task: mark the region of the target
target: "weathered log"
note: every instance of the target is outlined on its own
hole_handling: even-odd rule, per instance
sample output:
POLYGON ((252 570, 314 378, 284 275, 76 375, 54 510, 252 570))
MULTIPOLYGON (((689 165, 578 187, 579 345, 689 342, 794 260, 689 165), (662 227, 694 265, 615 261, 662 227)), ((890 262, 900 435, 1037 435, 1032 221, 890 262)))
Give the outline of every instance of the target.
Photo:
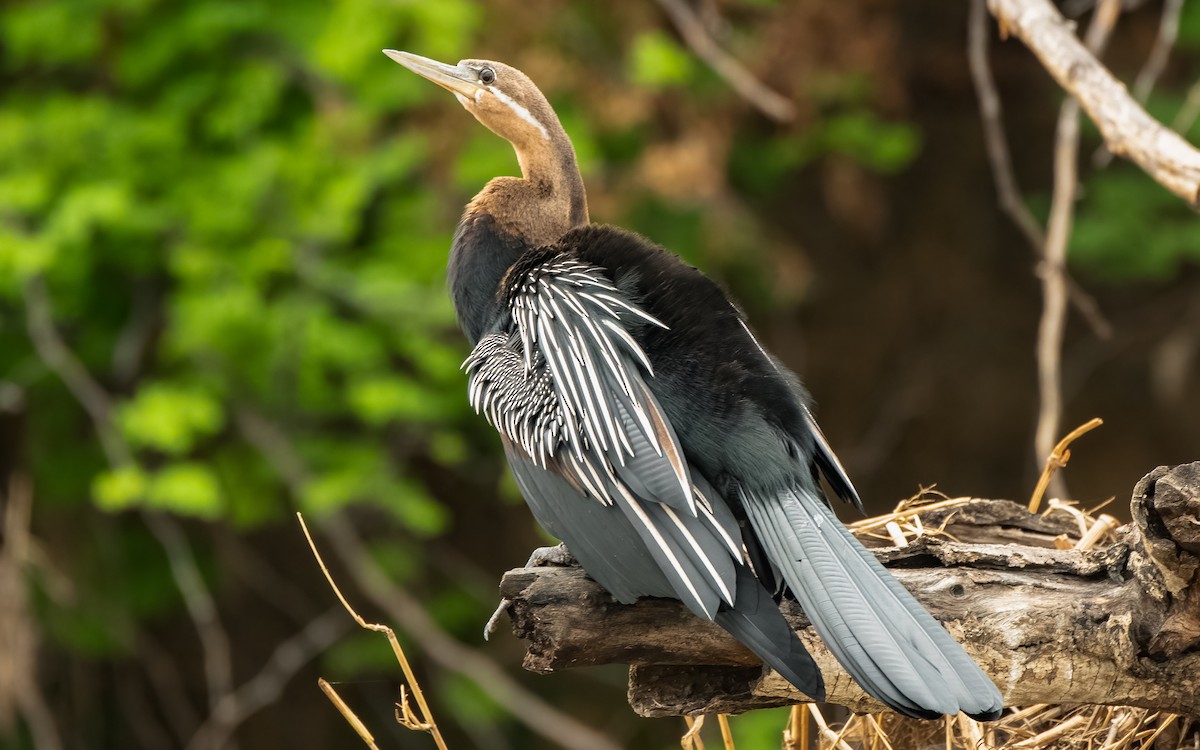
MULTIPOLYGON (((1001 689, 1010 706, 1041 703, 1133 705, 1200 717, 1200 467, 1200 463, 1158 468, 1137 484, 1132 497, 1133 523, 1117 529, 1115 543, 1092 550, 1053 549, 1055 536, 1080 533, 1068 515, 1035 516, 1009 501, 977 500, 921 516, 925 528, 944 526, 945 535, 921 537, 904 547, 878 547, 872 550, 966 648, 1001 689)), ((578 567, 546 567, 508 571, 501 584, 516 634, 529 642, 525 668, 538 672, 609 663, 630 664, 629 703, 642 715, 654 716, 741 711, 804 701, 804 697, 715 625, 695 617, 676 601, 645 599, 633 605, 619 605, 578 567)), ((789 598, 782 608, 824 673, 829 700, 862 712, 882 707, 858 688, 822 645, 798 606, 789 598)))

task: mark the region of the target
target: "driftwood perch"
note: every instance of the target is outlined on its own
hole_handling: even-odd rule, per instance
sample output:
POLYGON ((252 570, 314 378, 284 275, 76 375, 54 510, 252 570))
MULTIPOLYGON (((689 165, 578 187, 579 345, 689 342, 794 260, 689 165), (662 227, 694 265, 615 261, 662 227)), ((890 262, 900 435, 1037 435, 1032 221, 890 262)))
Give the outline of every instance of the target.
MULTIPOLYGON (((1114 543, 1088 550, 1056 548, 1056 538, 1081 536, 1077 521, 1068 514, 1033 515, 1010 501, 974 500, 920 514, 924 528, 944 527, 944 535, 921 537, 902 547, 876 547, 873 552, 962 643, 1002 690, 1009 705, 1054 704, 1132 705, 1200 717, 1200 464, 1155 469, 1135 487, 1132 500, 1133 523, 1117 529, 1114 543)), ((643 716, 737 712, 804 701, 802 696, 718 627, 693 616, 677 601, 646 599, 629 606, 617 604, 577 567, 547 567, 510 570, 500 583, 517 636, 528 641, 525 668, 538 672, 611 663, 630 664, 629 703, 643 716)), ((798 606, 788 599, 783 610, 822 669, 830 701, 864 712, 883 709, 852 682, 822 645, 798 606)))

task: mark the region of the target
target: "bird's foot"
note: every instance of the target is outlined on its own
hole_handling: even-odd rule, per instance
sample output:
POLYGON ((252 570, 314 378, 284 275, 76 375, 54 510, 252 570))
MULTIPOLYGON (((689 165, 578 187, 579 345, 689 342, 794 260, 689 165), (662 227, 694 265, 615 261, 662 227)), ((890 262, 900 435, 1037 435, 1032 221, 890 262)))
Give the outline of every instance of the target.
POLYGON ((579 565, 577 560, 562 542, 554 546, 536 548, 531 554, 524 567, 569 566, 579 565))
MULTIPOLYGON (((523 567, 572 566, 578 562, 562 542, 557 545, 548 547, 539 547, 534 550, 523 567)), ((498 606, 486 623, 483 634, 484 640, 489 640, 491 634, 497 629, 500 620, 512 602, 507 598, 502 598, 498 606)))

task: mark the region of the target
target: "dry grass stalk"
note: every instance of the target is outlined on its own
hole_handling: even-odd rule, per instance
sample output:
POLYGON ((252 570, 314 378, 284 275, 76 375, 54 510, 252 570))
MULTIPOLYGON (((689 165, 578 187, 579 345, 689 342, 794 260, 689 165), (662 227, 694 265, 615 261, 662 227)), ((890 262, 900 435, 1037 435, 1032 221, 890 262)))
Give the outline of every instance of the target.
POLYGON ((318 685, 337 709, 356 732, 367 746, 373 750, 379 750, 373 736, 367 727, 335 690, 330 683, 323 678, 319 678, 318 685))
POLYGON ((1088 432, 1103 424, 1102 419, 1094 418, 1088 422, 1074 429, 1058 442, 1046 460, 1045 466, 1033 493, 1028 508, 1031 513, 1036 513, 1046 490, 1054 474, 1058 469, 1066 466, 1070 458, 1069 446, 1072 442, 1088 432))
MULTIPOLYGON (((853 715, 840 727, 825 720, 819 709, 810 703, 807 707, 818 727, 817 750, 884 750, 943 747, 947 750, 1027 750, 1041 748, 1060 750, 1123 750, 1154 747, 1158 750, 1200 750, 1200 731, 1191 721, 1177 715, 1139 708, 1095 706, 1064 707, 1043 704, 1015 709, 995 722, 979 723, 965 716, 947 717, 940 722, 911 720, 892 713, 853 715)), ((791 720, 783 741, 785 750, 807 747, 795 743, 796 731, 791 720)), ((793 716, 802 715, 793 709, 793 716)))
POLYGON ((1092 548, 1099 541, 1109 536, 1114 529, 1116 529, 1119 524, 1118 520, 1113 516, 1106 514, 1102 514, 1091 526, 1076 545, 1076 549, 1086 550, 1092 548))
POLYGON ((909 522, 920 513, 962 506, 971 502, 972 498, 968 497, 959 497, 923 504, 914 504, 912 498, 901 503, 895 512, 865 519, 848 524, 849 528, 856 534, 863 534, 881 528, 885 528, 889 522, 909 522))
POLYGON ((717 716, 722 738, 724 745, 724 750, 735 750, 734 742, 727 714, 718 714, 717 716))
POLYGON ((700 733, 704 724, 705 715, 696 717, 688 716, 684 717, 688 729, 681 738, 681 747, 685 750, 704 750, 704 745, 700 733))
POLYGON ((788 722, 783 733, 783 750, 809 750, 809 713, 802 705, 793 705, 790 710, 788 722))
MULTIPOLYGON (((404 652, 391 628, 380 624, 369 623, 356 612, 339 589, 323 560, 301 514, 296 513, 311 550, 323 573, 338 599, 357 624, 364 629, 385 634, 419 708, 419 714, 409 706, 405 685, 401 686, 400 700, 396 705, 397 722, 411 730, 429 732, 439 750, 448 750, 404 652)), ((322 688, 346 719, 370 747, 376 747, 368 731, 364 736, 365 728, 349 708, 323 680, 322 688)))
POLYGON ((822 744, 821 747, 829 747, 838 750, 855 750, 844 741, 842 736, 849 724, 843 727, 841 732, 834 732, 826 721, 818 706, 810 703, 805 705, 817 726, 819 742, 823 741, 829 744, 822 744))

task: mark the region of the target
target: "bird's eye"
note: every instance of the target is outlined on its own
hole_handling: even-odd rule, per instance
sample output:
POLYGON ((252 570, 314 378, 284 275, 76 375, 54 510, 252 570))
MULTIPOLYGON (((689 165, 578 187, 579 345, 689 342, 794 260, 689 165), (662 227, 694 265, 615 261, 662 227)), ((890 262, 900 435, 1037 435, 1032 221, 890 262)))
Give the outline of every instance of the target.
POLYGON ((479 74, 479 79, 483 84, 488 85, 492 84, 496 78, 496 73, 491 67, 483 67, 479 74))

